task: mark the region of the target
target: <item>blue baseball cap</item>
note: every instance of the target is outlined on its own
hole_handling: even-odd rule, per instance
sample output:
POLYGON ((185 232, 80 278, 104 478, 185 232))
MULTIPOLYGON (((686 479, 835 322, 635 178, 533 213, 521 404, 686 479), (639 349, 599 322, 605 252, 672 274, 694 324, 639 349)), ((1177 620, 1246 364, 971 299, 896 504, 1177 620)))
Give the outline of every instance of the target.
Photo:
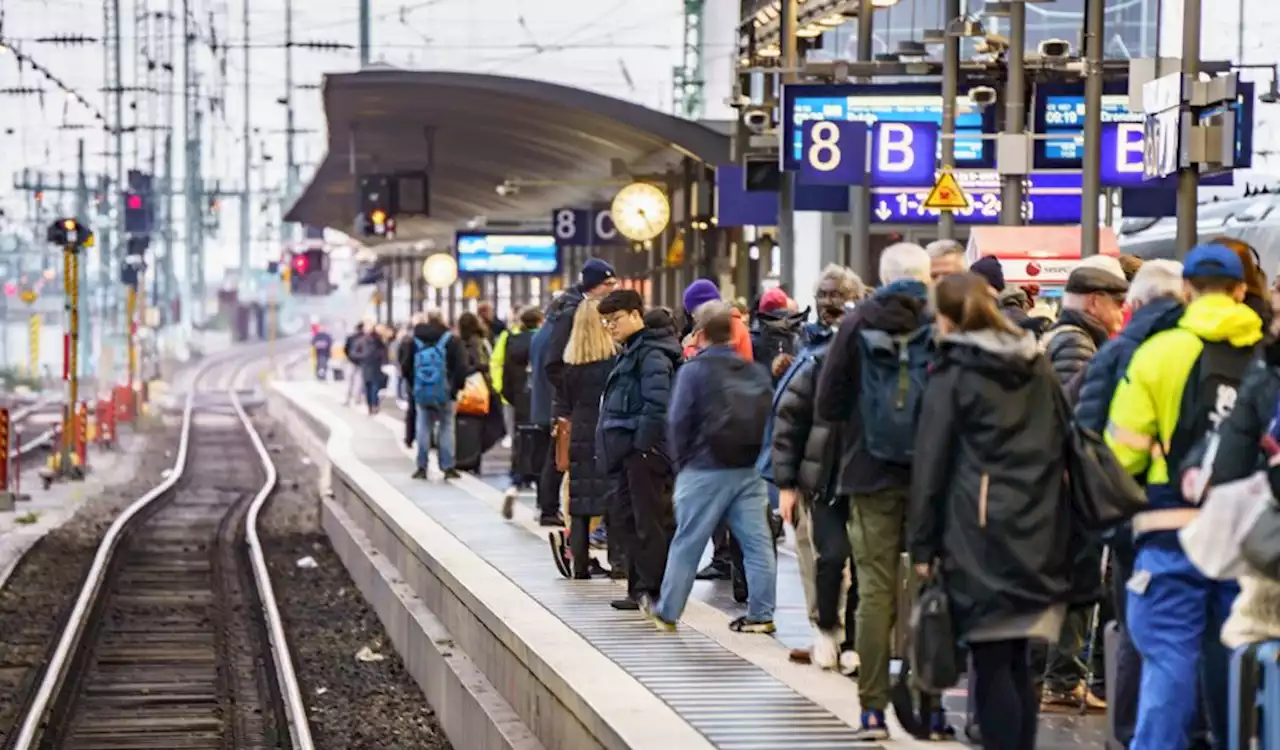
POLYGON ((1188 279, 1209 276, 1222 277, 1244 282, 1244 266, 1235 252, 1221 245, 1215 244, 1205 244, 1194 247, 1184 259, 1183 278, 1188 279))

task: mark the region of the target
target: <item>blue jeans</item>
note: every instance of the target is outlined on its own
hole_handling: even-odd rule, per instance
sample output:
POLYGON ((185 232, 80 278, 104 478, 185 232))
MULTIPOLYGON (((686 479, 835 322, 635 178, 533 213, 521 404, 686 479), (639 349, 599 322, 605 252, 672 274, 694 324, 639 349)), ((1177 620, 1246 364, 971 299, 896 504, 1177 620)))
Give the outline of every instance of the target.
POLYGON ((380 384, 377 378, 365 378, 364 383, 365 395, 367 404, 370 408, 378 406, 380 401, 380 384))
POLYGON ((443 472, 455 467, 454 451, 456 402, 451 401, 442 407, 417 406, 415 431, 417 444, 417 468, 425 470, 428 465, 428 453, 432 440, 432 435, 435 434, 440 468, 443 472))
POLYGON ((677 528, 669 550, 656 614, 665 621, 675 623, 680 618, 692 588, 700 559, 717 525, 723 520, 742 549, 748 588, 748 618, 757 621, 772 621, 776 598, 776 561, 767 516, 768 505, 764 481, 752 466, 738 469, 686 469, 676 476, 674 499, 677 528))
POLYGON ((1200 700, 1205 700, 1209 721, 1218 747, 1224 747, 1227 736, 1227 690, 1230 653, 1220 641, 1220 629, 1240 588, 1234 581, 1214 581, 1203 576, 1181 551, 1170 544, 1151 543, 1139 547, 1127 596, 1127 618, 1132 641, 1143 659, 1137 723, 1130 750, 1181 750, 1187 747, 1200 700), (1150 577, 1142 587, 1142 577, 1150 577))

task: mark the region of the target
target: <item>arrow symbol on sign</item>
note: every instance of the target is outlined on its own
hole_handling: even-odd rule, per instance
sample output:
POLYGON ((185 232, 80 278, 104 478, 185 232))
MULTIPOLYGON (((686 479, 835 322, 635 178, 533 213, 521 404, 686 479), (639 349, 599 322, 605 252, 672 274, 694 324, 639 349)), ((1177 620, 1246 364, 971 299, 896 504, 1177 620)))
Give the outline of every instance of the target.
POLYGON ((876 216, 882 221, 886 221, 892 214, 892 213, 888 206, 886 201, 881 200, 878 205, 875 211, 876 216))

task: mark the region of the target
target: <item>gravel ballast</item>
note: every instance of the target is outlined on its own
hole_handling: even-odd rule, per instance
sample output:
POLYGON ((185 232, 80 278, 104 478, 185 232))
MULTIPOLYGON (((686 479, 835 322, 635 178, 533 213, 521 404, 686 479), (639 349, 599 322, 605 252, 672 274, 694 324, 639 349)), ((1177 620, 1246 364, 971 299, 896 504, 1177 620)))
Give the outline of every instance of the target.
POLYGON ((266 556, 308 714, 315 747, 330 750, 451 750, 451 746, 431 708, 391 642, 376 615, 353 582, 326 538, 316 530, 319 472, 284 435, 263 418, 254 419, 274 459, 281 482, 264 513, 261 532, 266 556), (300 568, 298 562, 307 558, 311 559, 300 568))
POLYGON ((173 452, 158 447, 177 445, 179 432, 175 425, 165 425, 145 438, 146 442, 135 445, 137 467, 130 480, 104 489, 99 495, 85 500, 73 517, 35 543, 25 554, 0 592, 0 739, 7 738, 29 692, 39 675, 40 669, 82 584, 83 577, 96 551, 99 540, 119 512, 162 481, 165 472, 173 467, 173 452))

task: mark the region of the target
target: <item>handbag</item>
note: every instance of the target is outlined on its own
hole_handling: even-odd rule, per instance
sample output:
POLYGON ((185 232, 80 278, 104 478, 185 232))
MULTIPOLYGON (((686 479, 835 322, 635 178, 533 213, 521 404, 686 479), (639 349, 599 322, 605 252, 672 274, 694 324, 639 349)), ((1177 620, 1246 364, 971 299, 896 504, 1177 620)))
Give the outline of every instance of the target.
POLYGON ((458 415, 475 416, 484 416, 489 413, 490 405, 490 391, 482 374, 478 372, 467 377, 457 402, 457 411, 458 415))
POLYGON ((1066 489, 1074 518, 1088 531, 1103 531, 1125 522, 1149 506, 1143 487, 1123 467, 1100 435, 1076 423, 1061 388, 1054 387, 1055 406, 1059 420, 1065 431, 1066 489))
POLYGON ((563 473, 568 471, 570 459, 570 449, 571 423, 570 419, 561 417, 555 419, 554 430, 555 449, 554 457, 556 470, 563 473))
MULTIPOLYGON (((1198 518, 1179 531, 1179 541, 1187 557, 1206 577, 1216 580, 1231 580, 1250 573, 1250 564, 1243 556, 1244 542, 1261 517, 1273 508, 1268 480, 1264 472, 1258 472, 1248 477, 1209 489, 1198 518)), ((1278 549, 1280 545, 1271 544, 1278 549)))
POLYGON ((936 575, 924 584, 909 617, 910 640, 908 648, 913 687, 925 694, 939 695, 959 682, 960 672, 955 636, 947 593, 940 579, 936 575))

